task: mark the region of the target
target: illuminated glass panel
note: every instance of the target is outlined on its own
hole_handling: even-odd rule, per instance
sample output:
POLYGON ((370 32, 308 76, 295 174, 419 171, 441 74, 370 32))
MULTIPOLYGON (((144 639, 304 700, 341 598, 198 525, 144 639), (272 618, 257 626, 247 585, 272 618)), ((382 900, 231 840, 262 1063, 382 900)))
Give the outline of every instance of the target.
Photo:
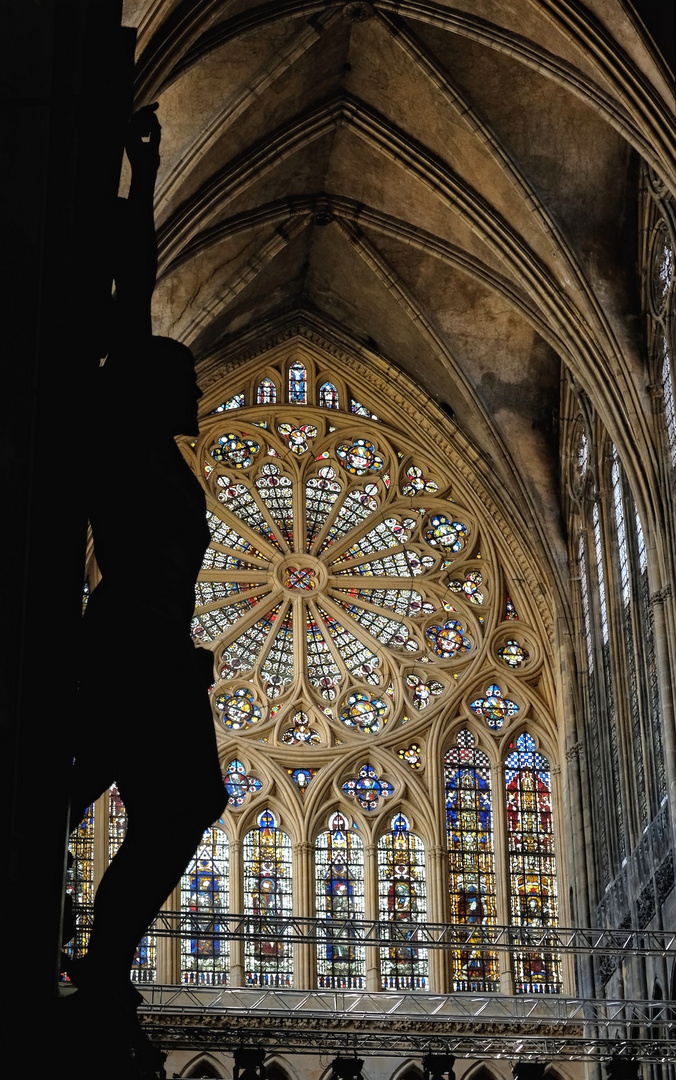
POLYGON ((238 807, 242 805, 247 795, 254 795, 262 788, 262 782, 257 778, 247 775, 245 766, 239 759, 233 759, 227 767, 226 773, 223 778, 228 797, 227 802, 229 806, 238 807))
POLYGON ((72 833, 69 842, 69 851, 71 859, 66 875, 66 893, 70 898, 75 925, 75 934, 68 942, 64 949, 65 954, 72 959, 78 958, 86 952, 89 938, 89 930, 82 922, 83 909, 91 909, 94 897, 94 855, 95 809, 93 803, 87 810, 83 820, 72 833))
MULTIPOLYGON (((466 728, 458 734, 455 747, 450 748, 444 759, 444 771, 447 824, 447 843, 449 851, 449 882, 451 922, 466 925, 493 925, 496 920, 495 878, 490 767, 488 756, 476 748, 472 734, 466 728)), ((498 988, 498 970, 497 953, 476 947, 481 937, 468 934, 464 949, 451 953, 452 971, 452 986, 454 991, 495 992, 498 988)))
POLYGON ((378 493, 378 485, 370 484, 363 489, 348 492, 319 550, 320 554, 328 547, 357 527, 379 508, 378 493))
POLYGON ((649 697, 650 724, 654 749, 654 765, 657 783, 657 800, 660 804, 667 794, 667 787, 663 744, 660 695, 655 644, 653 608, 650 599, 647 557, 642 527, 638 511, 634 507, 634 520, 639 573, 640 577, 638 595, 640 621, 643 632, 643 658, 646 671, 649 697))
POLYGON ((614 692, 615 688, 611 668, 611 659, 609 635, 609 625, 607 609, 603 550, 601 524, 598 504, 594 503, 592 516, 594 535, 594 544, 597 574, 598 596, 602 636, 603 686, 604 684, 608 736, 611 752, 611 765, 615 814, 613 820, 618 827, 613 831, 618 843, 618 849, 620 860, 626 856, 626 841, 624 827, 624 812, 619 773, 619 755, 615 717, 614 692))
POLYGON ((306 515, 306 528, 307 550, 311 550, 338 498, 342 491, 342 485, 336 480, 336 470, 329 466, 323 466, 316 477, 312 477, 307 481, 305 489, 306 515))
POLYGON ((254 667, 263 648, 273 629, 282 607, 281 602, 269 611, 257 622, 239 635, 222 653, 220 673, 221 678, 233 678, 237 673, 249 671, 254 667))
POLYGON ((387 781, 381 779, 371 764, 366 764, 361 767, 358 775, 347 780, 341 787, 346 796, 356 798, 362 810, 368 812, 376 810, 381 799, 389 797, 393 792, 393 786, 387 781))
POLYGON ((263 378, 258 385, 256 393, 256 403, 260 405, 276 404, 277 396, 277 389, 275 383, 269 378, 263 378))
POLYGON ((211 413, 220 413, 243 407, 245 404, 245 398, 243 393, 239 393, 225 401, 215 408, 211 413))
POLYGON ((257 827, 245 836, 243 848, 244 872, 244 913, 255 917, 254 932, 245 940, 245 981, 247 986, 288 987, 293 986, 293 945, 283 939, 283 929, 276 920, 292 915, 292 877, 291 844, 289 837, 278 828, 274 814, 267 808, 257 817, 257 827))
POLYGON ((417 990, 428 990, 428 952, 418 944, 418 932, 415 925, 426 921, 425 858, 424 848, 421 839, 410 832, 408 819, 402 814, 398 814, 391 820, 391 831, 381 837, 378 843, 378 869, 379 915, 381 922, 389 925, 390 944, 380 950, 382 989, 417 990))
POLYGON ((350 673, 373 685, 379 685, 380 679, 377 671, 380 661, 377 655, 321 607, 318 610, 332 640, 340 652, 341 658, 350 673))
POLYGON ((325 700, 334 701, 338 693, 337 684, 341 681, 342 673, 314 617, 309 612, 306 619, 307 671, 309 680, 325 700))
POLYGON ((292 482, 290 478, 282 473, 277 465, 270 463, 263 466, 260 477, 256 481, 256 487, 260 496, 281 532, 289 547, 293 547, 293 499, 292 482))
MULTIPOLYGON (((505 768, 511 919, 518 927, 556 927, 558 918, 556 868, 554 848, 551 781, 549 763, 545 757, 536 751, 534 738, 524 732, 511 745, 505 768)), ((559 954, 530 951, 514 953, 514 977, 516 993, 557 993, 561 991, 561 962, 559 954)))
POLYGON ((288 401, 292 404, 307 404, 307 373, 305 368, 298 360, 289 367, 288 376, 288 401))
POLYGON ((293 609, 289 607, 273 639, 264 661, 260 667, 260 676, 265 685, 265 690, 267 697, 273 700, 278 697, 293 680, 294 669, 293 654, 293 609))
POLYGON ((639 806, 642 826, 646 826, 649 820, 642 735, 633 620, 633 611, 630 574, 630 559, 626 530, 622 478, 618 454, 616 449, 613 445, 612 478, 613 500, 623 607, 622 614, 624 637, 624 646, 629 687, 630 711, 630 718, 635 777, 636 781, 634 789, 639 806))
POLYGON ((355 588, 339 591, 344 592, 352 599, 362 600, 381 608, 389 609, 399 614, 413 618, 433 613, 436 609, 434 605, 424 601, 423 595, 413 590, 355 588))
POLYGON ((189 913, 190 937, 181 936, 181 981, 185 984, 207 986, 226 986, 229 965, 229 939, 221 934, 229 908, 229 849, 227 839, 222 830, 214 826, 206 830, 195 855, 181 879, 181 911, 189 913))
POLYGON ((319 388, 319 405, 326 408, 339 409, 339 398, 338 391, 334 384, 326 382, 319 388))
MULTIPOLYGON (((109 789, 108 861, 112 861, 124 840, 127 826, 127 817, 125 808, 116 785, 109 789)), ((132 982, 147 983, 154 982, 156 978, 156 939, 155 934, 151 932, 143 937, 136 950, 132 964, 131 973, 132 982)))
POLYGON ((360 837, 350 829, 348 819, 342 813, 335 813, 330 817, 328 830, 318 835, 315 850, 317 917, 326 919, 325 939, 318 945, 318 988, 323 989, 365 989, 365 951, 350 926, 352 920, 364 918, 363 846, 360 837))
POLYGON ((663 336, 661 340, 662 354, 661 376, 663 396, 664 416, 671 468, 676 468, 676 410, 674 402, 674 394, 672 370, 670 351, 667 339, 663 336))
MULTIPOLYGON (((228 476, 219 476, 218 481, 219 489, 218 498, 226 507, 233 514, 253 531, 258 533, 276 547, 281 548, 278 540, 259 506, 244 483, 233 483, 228 476)), ((227 541, 219 541, 227 545, 227 541)))

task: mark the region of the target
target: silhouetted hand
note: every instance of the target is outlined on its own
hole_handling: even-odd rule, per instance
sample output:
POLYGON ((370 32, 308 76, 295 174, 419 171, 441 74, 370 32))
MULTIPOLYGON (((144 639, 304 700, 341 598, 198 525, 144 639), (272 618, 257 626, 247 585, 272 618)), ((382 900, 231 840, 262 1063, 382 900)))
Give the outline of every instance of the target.
POLYGON ((161 135, 161 126, 155 112, 158 107, 157 102, 143 107, 133 114, 128 125, 125 146, 126 152, 134 173, 137 177, 140 173, 155 176, 159 165, 159 147, 161 135))

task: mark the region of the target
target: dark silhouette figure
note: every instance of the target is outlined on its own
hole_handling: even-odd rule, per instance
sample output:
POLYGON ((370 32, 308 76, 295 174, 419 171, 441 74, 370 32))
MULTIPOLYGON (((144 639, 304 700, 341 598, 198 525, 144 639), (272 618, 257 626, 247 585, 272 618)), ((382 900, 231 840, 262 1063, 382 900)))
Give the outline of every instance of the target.
POLYGON ((136 1009, 142 999, 129 980, 135 949, 192 857, 205 829, 222 814, 227 798, 219 765, 213 721, 207 691, 211 676, 210 654, 193 646, 189 630, 194 607, 194 584, 209 540, 203 491, 177 447, 174 436, 197 434, 197 388, 191 351, 174 340, 152 336, 150 306, 157 264, 152 198, 159 160, 160 126, 152 105, 137 112, 130 121, 126 150, 133 171, 128 200, 119 200, 115 245, 115 300, 108 355, 92 389, 88 444, 84 452, 85 497, 101 579, 89 598, 83 621, 81 676, 74 722, 70 825, 77 826, 89 805, 115 782, 127 811, 126 837, 103 877, 95 896, 94 919, 87 955, 71 964, 71 977, 78 990, 69 1000, 70 1012, 98 1031, 104 1029, 120 1048, 125 1076, 163 1075, 152 1065, 142 1072, 136 1009))

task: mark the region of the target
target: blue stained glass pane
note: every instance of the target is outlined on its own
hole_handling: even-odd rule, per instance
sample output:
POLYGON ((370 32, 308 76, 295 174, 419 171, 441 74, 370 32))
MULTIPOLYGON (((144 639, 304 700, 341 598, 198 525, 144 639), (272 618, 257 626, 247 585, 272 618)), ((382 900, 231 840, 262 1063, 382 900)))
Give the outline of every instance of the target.
POLYGON ((418 933, 415 924, 424 922, 426 918, 425 860, 423 842, 410 832, 407 818, 401 813, 392 818, 391 831, 378 841, 379 916, 382 922, 389 923, 390 945, 380 950, 382 989, 428 990, 428 952, 418 944, 418 933))
POLYGON ((289 403, 303 404, 307 404, 307 375, 305 367, 297 360, 290 366, 288 374, 288 397, 289 403))
POLYGON ((318 986, 322 989, 365 989, 365 951, 350 928, 350 920, 364 918, 363 846, 360 838, 349 828, 347 819, 338 812, 330 818, 329 828, 317 838, 315 853, 317 912, 318 917, 325 916, 327 925, 324 942, 318 945, 318 986))
POLYGON ((245 914, 255 915, 254 932, 245 941, 245 957, 246 985, 253 986, 291 987, 293 983, 293 944, 284 940, 285 928, 280 920, 292 914, 292 876, 291 843, 289 837, 278 828, 274 814, 268 809, 259 815, 256 828, 247 834, 244 840, 244 894, 245 914))
POLYGON ((319 394, 319 405, 326 408, 339 409, 339 397, 337 389, 334 384, 327 382, 320 387, 319 394))
POLYGON ((192 985, 215 986, 226 986, 229 963, 229 939, 220 935, 229 906, 228 892, 229 882, 229 849, 226 837, 221 829, 213 827, 206 830, 196 853, 181 880, 181 910, 190 914, 190 937, 181 940, 182 962, 181 982, 192 985))

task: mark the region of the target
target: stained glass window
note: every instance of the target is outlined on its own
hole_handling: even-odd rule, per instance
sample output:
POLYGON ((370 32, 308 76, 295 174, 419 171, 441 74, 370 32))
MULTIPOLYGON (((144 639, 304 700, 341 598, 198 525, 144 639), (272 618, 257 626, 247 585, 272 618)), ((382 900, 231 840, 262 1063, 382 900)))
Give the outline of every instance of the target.
MULTIPOLYGON (((115 856, 125 837, 127 825, 127 817, 125 808, 116 785, 112 785, 109 791, 109 804, 108 855, 109 862, 115 856)), ((155 981, 156 975, 156 937, 152 931, 143 937, 136 950, 132 964, 131 975, 132 980, 139 983, 147 983, 155 981)))
POLYGON ((328 829, 317 837, 315 851, 317 916, 326 918, 325 938, 318 946, 318 985, 320 989, 365 989, 365 948, 356 939, 355 933, 350 924, 354 919, 364 919, 364 871, 363 846, 360 837, 350 828, 348 819, 338 811, 331 816, 328 829))
MULTIPOLYGON (((558 908, 552 813, 552 795, 549 762, 537 749, 531 734, 523 733, 512 743, 505 764, 505 773, 511 912, 512 922, 518 926, 540 928, 557 926, 558 908)), ((561 962, 558 953, 525 950, 514 954, 514 977, 516 993, 557 993, 561 991, 561 962)))
POLYGON ((381 922, 389 924, 390 945, 380 950, 382 989, 424 990, 428 989, 428 952, 418 944, 418 932, 415 924, 426 920, 425 864, 424 849, 421 839, 410 831, 408 819, 401 813, 391 819, 391 831, 379 839, 378 848, 379 915, 381 922))
POLYGON ((215 826, 206 830, 195 855, 182 877, 181 884, 181 909, 190 914, 190 936, 181 938, 181 978, 183 983, 206 986, 223 986, 227 984, 229 961, 229 939, 220 933, 229 908, 229 851, 227 839, 222 829, 215 826))
POLYGON ((95 825, 95 806, 91 805, 87 810, 84 818, 71 835, 69 845, 69 864, 66 875, 66 892, 69 897, 76 928, 74 936, 69 940, 64 951, 68 957, 75 959, 83 955, 86 951, 89 938, 89 931, 83 918, 83 909, 91 908, 94 896, 94 847, 95 825))
MULTIPOLYGON (((471 926, 491 925, 496 921, 495 875, 490 764, 486 755, 476 747, 474 736, 465 728, 457 736, 456 745, 447 752, 444 759, 451 922, 471 926)), ((498 966, 496 953, 479 947, 480 936, 469 933, 463 950, 452 953, 452 989, 458 991, 495 992, 498 988, 498 966)))
POLYGON ((280 935, 283 928, 276 920, 292 914, 292 884, 291 843, 289 837, 279 828, 274 814, 267 808, 257 817, 257 827, 245 836, 243 853, 244 863, 244 912, 256 916, 254 933, 245 941, 245 978, 247 986, 288 987, 293 986, 293 946, 280 935))
POLYGON ((319 388, 319 405, 326 408, 339 409, 339 398, 338 391, 334 384, 326 382, 319 388))
POLYGON ((277 389, 275 383, 269 378, 263 378, 258 385, 256 393, 256 401, 258 405, 267 405, 276 403, 277 397, 277 389))
POLYGON ((305 368, 298 360, 290 365, 288 373, 288 400, 290 404, 306 404, 308 392, 307 385, 307 373, 305 368))

